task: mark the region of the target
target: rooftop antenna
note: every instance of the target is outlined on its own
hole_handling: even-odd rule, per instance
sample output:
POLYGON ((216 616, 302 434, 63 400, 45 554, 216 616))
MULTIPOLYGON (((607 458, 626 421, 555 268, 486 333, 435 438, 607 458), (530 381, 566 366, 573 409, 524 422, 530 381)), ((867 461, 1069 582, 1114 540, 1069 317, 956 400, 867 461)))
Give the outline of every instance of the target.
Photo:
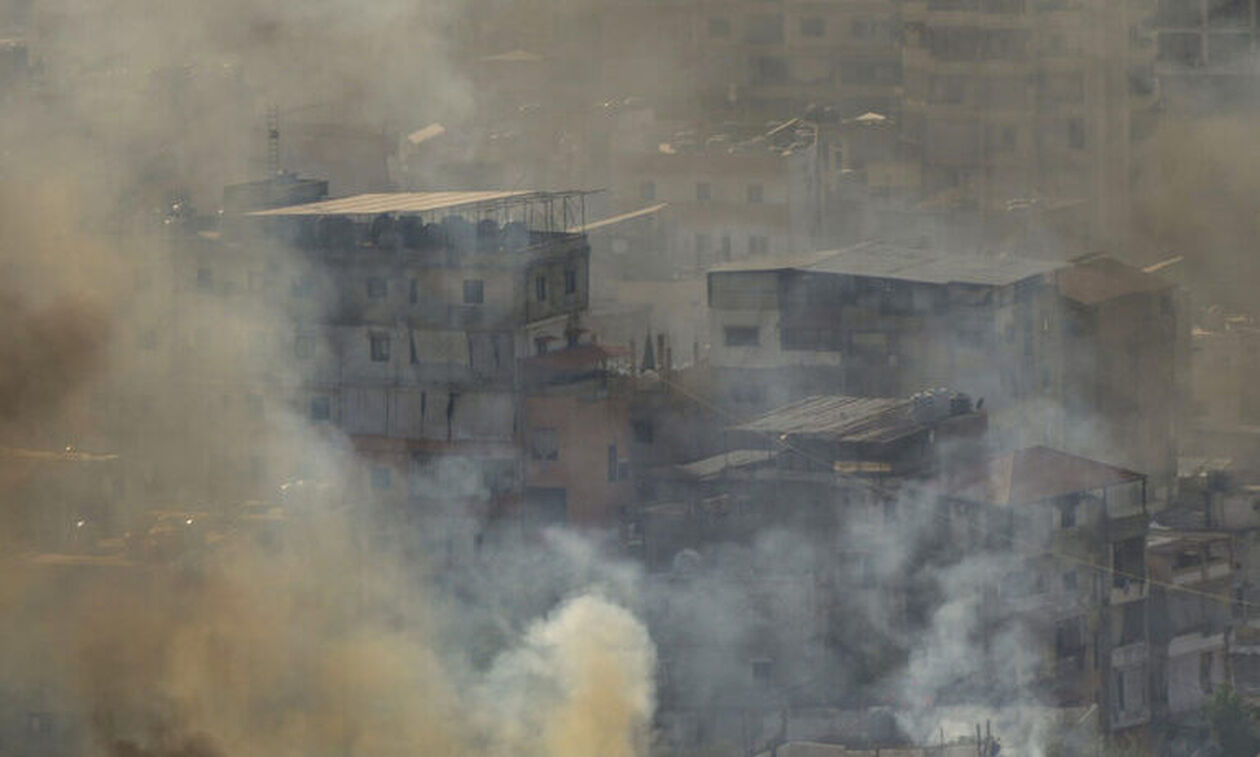
POLYGON ((266 115, 267 123, 267 135, 268 147, 267 162, 268 174, 271 178, 280 174, 280 145, 279 110, 277 104, 273 103, 268 106, 266 115))

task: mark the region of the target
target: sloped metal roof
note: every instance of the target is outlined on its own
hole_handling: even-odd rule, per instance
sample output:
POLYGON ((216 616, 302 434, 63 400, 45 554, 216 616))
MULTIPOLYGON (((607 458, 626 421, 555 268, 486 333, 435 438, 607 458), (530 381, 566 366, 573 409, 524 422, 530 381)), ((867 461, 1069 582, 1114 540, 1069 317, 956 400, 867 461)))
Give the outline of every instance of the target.
POLYGON ((544 201, 561 195, 553 193, 519 190, 509 191, 450 191, 371 193, 252 212, 247 215, 256 216, 375 215, 385 213, 421 213, 445 210, 468 209, 483 205, 490 206, 509 201, 519 202, 544 201))
MULTIPOLYGON (((825 436, 838 441, 879 443, 893 441, 926 427, 931 423, 915 415, 916 398, 877 398, 831 395, 810 397, 775 410, 731 429, 737 431, 784 435, 791 434, 825 436)), ((947 403, 953 395, 943 392, 933 401, 947 403)), ((948 416, 947 411, 935 416, 942 419, 948 416)))
POLYGON ((959 283, 995 286, 1003 286, 1065 268, 1068 264, 1052 261, 1018 258, 997 258, 974 255, 951 254, 938 250, 905 247, 873 241, 860 243, 841 250, 826 252, 804 258, 754 261, 716 267, 714 271, 796 270, 939 284, 959 283))
POLYGON ((973 470, 960 475, 948 494, 955 499, 994 505, 1026 505, 1053 499, 1060 496, 1100 489, 1141 479, 1142 475, 1133 471, 1042 446, 1033 446, 987 461, 973 470))

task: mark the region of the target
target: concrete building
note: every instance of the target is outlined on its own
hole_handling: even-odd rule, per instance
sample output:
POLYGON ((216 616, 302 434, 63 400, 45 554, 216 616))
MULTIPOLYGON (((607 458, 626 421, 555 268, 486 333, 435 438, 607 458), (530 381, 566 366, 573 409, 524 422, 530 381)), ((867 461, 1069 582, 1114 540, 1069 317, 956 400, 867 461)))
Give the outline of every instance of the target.
POLYGON ((1150 68, 1154 50, 1143 42, 1140 23, 1145 16, 1145 3, 1056 0, 907 0, 900 7, 904 38, 903 61, 905 95, 901 115, 907 139, 920 145, 924 196, 949 205, 966 226, 964 233, 981 249, 1005 248, 1011 241, 1047 231, 1046 244, 1080 252, 1121 243, 1128 216, 1132 115, 1155 102, 1150 68))
POLYGON ((1254 51, 1260 24, 1254 0, 1161 0, 1143 27, 1143 41, 1155 50, 1155 71, 1162 100, 1176 111, 1199 115, 1239 106, 1248 107, 1254 100, 1258 85, 1254 64, 1254 51))
POLYGON ((1066 264, 1026 259, 991 259, 872 242, 801 258, 714 267, 709 274, 710 360, 717 376, 717 390, 733 407, 754 411, 812 394, 840 391, 859 395, 894 396, 939 386, 967 386, 985 402, 1000 444, 1051 443, 1151 471, 1160 488, 1169 486, 1175 473, 1178 320, 1172 288, 1159 278, 1106 258, 1089 258, 1066 264))
POLYGON ((645 244, 633 263, 652 267, 657 278, 697 273, 717 263, 771 256, 792 250, 815 249, 823 235, 825 211, 829 201, 821 180, 831 154, 815 124, 792 118, 770 129, 727 130, 710 133, 695 131, 679 133, 645 151, 628 151, 617 154, 614 175, 617 179, 610 201, 614 212, 627 213, 664 202, 654 250, 645 244), (644 252, 653 256, 643 261, 644 252))
MULTIPOLYGON (((582 321, 589 302, 589 252, 584 234, 566 230, 581 226, 582 194, 577 192, 484 191, 379 194, 310 201, 309 197, 227 215, 217 231, 181 236, 173 268, 180 304, 153 343, 175 376, 211 383, 223 376, 205 416, 205 428, 248 428, 250 415, 298 415, 313 440, 347 438, 360 459, 341 498, 377 501, 408 523, 437 512, 468 517, 468 544, 443 547, 451 552, 472 547, 478 518, 524 514, 538 522, 561 520, 583 526, 615 526, 630 491, 628 400, 609 383, 620 353, 592 344, 582 321), (606 478, 586 452, 611 460, 616 447, 616 478, 606 478), (553 431, 550 452, 539 451, 543 429, 553 431), (206 322, 206 313, 219 313, 219 322, 206 322), (244 315, 238 325, 224 312, 244 315)), ((322 475, 318 459, 273 459, 262 437, 249 444, 211 443, 194 481, 225 479, 253 486, 225 497, 268 497, 282 481, 315 483, 322 475)), ((302 457, 290 447, 286 458, 302 457)))
POLYGON ((1145 551, 1148 522, 1146 477, 1135 472, 1043 447, 1029 447, 972 468, 959 467, 947 474, 948 486, 942 501, 951 524, 948 543, 958 557, 991 551, 1011 557, 1018 565, 994 584, 984 604, 984 626, 996 632, 1015 622, 1031 640, 1027 659, 1018 660, 1020 685, 1040 692, 1059 707, 1098 705, 1103 733, 1114 734, 1147 725, 1152 717, 1152 665, 1148 632, 1148 586, 1145 551))

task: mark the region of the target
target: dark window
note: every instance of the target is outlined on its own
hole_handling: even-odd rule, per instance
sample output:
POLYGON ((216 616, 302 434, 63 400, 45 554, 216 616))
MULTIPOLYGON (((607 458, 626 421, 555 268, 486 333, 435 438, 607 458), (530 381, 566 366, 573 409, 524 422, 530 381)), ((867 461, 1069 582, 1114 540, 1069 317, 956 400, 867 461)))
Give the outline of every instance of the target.
POLYGON ((1077 522, 1077 503, 1073 500, 1060 505, 1060 527, 1066 529, 1075 527, 1077 522))
POLYGON ((1221 27, 1246 27, 1250 25, 1250 8, 1251 0, 1208 0, 1208 22, 1210 26, 1221 27))
POLYGON ((1125 540, 1113 545, 1113 587, 1124 588, 1133 582, 1141 583, 1145 577, 1145 542, 1141 536, 1125 540))
POLYGON ((1200 0, 1159 0, 1156 11, 1154 21, 1157 26, 1166 27, 1196 27, 1202 25, 1202 12, 1200 0))
POLYGON ((700 182, 696 184, 695 194, 697 202, 708 202, 711 198, 711 185, 707 182, 700 182))
POLYGON ((732 27, 729 19, 716 17, 708 19, 708 36, 712 38, 727 38, 731 35, 732 27))
POLYGON ((330 398, 326 396, 315 396, 310 399, 309 406, 309 415, 311 420, 316 421, 326 421, 330 419, 331 413, 331 407, 330 398))
POLYGON ((536 300, 540 302, 546 301, 547 297, 547 279, 545 275, 535 277, 535 292, 536 300))
POLYGON ((1126 708, 1125 676, 1123 670, 1117 670, 1114 675, 1115 685, 1115 699, 1118 711, 1124 712, 1126 708))
POLYGON ((383 333, 373 333, 369 335, 370 343, 370 357, 373 362, 388 362, 390 358, 390 338, 389 334, 383 333))
POLYGON ((729 261, 731 257, 732 245, 730 234, 723 234, 720 239, 719 250, 719 256, 722 261, 729 261))
POLYGON ((765 84, 774 84, 786 82, 789 78, 787 61, 783 58, 775 56, 763 56, 754 58, 751 62, 754 82, 765 84))
POLYGON ((418 278, 411 278, 409 282, 409 302, 413 304, 417 303, 419 291, 418 286, 418 278))
POLYGON ((463 302, 466 304, 482 304, 484 301, 484 284, 483 280, 463 280, 463 302))
POLYGON ((548 344, 549 340, 545 337, 539 337, 534 340, 536 355, 542 356, 548 352, 548 344))
POLYGON ((747 200, 749 204, 761 204, 764 200, 764 189, 762 184, 750 184, 747 188, 747 200))
POLYGON ((314 356, 316 344, 315 336, 305 335, 300 334, 295 338, 294 353, 298 359, 308 359, 314 356))
POLYGON ((389 490, 392 484, 391 477, 391 472, 388 467, 373 467, 371 474, 371 487, 375 490, 382 491, 389 490))
POLYGON ((1085 125, 1083 119, 1075 118, 1067 120, 1068 143, 1071 148, 1076 149, 1084 149, 1086 145, 1086 134, 1085 125))
POLYGON ((800 20, 800 31, 802 36, 809 37, 821 37, 825 36, 825 20, 820 17, 805 17, 800 20))
POLYGON ((535 428, 532 435, 531 446, 531 453, 533 458, 539 460, 558 460, 558 437, 556 428, 535 428))
POLYGON ((210 268, 198 268, 196 280, 198 290, 203 291, 209 291, 213 290, 213 274, 210 268))
POLYGON ((378 277, 369 277, 366 282, 366 286, 367 296, 371 299, 385 299, 387 295, 387 287, 385 279, 378 277))
POLYGON ((1161 32, 1158 36, 1158 59, 1165 62, 1174 63, 1190 67, 1200 66, 1202 60, 1202 35, 1196 32, 1187 33, 1177 32, 1161 32))
POLYGON ((564 290, 565 294, 575 294, 577 291, 577 270, 570 268, 565 270, 564 275, 564 290))
POLYGON ((759 343, 759 327, 728 326, 724 328, 724 342, 725 346, 757 346, 759 343))
POLYGON ((618 481, 618 450, 616 444, 609 444, 607 448, 607 481, 612 482, 618 481))
POLYGON ((649 444, 653 442, 654 434, 654 427, 652 421, 648 420, 633 421, 632 428, 633 437, 635 442, 640 443, 649 444))
POLYGON ((772 661, 763 659, 761 660, 753 660, 751 664, 753 678, 756 683, 762 685, 768 685, 771 680, 773 669, 772 661))
POLYGON ((1214 657, 1213 653, 1209 651, 1201 653, 1200 658, 1200 669, 1199 673, 1200 685, 1201 690, 1206 694, 1211 694, 1213 689, 1212 672, 1214 657))
POLYGON ((779 15, 766 15, 754 15, 747 17, 746 22, 744 38, 746 42, 754 44, 771 44, 783 42, 783 17, 779 15))
POLYGON ((1075 657, 1080 657, 1083 663, 1085 648, 1084 638, 1082 632, 1082 623, 1080 618, 1073 618, 1060 622, 1056 625, 1055 640, 1057 659, 1063 660, 1075 657))

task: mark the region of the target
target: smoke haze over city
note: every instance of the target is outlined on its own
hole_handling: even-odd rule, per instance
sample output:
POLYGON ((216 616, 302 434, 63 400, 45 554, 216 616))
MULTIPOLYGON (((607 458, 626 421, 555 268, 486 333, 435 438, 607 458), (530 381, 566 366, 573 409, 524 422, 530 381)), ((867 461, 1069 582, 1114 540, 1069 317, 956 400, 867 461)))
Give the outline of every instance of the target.
POLYGON ((755 756, 1249 755, 1260 750, 1260 328, 1256 321, 1260 3, 1255 0, 351 0, 138 3, 130 0, 0 0, 0 755, 182 756, 317 755, 755 756))

